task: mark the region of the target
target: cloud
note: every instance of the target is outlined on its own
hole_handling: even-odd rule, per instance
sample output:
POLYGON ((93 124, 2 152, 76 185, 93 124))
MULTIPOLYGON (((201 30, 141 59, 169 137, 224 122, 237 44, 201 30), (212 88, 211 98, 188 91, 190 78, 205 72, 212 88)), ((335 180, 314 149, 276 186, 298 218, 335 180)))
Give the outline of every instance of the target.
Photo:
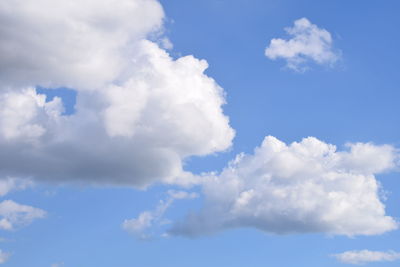
POLYGON ((226 150, 231 146, 235 131, 229 126, 229 119, 223 114, 224 92, 212 78, 203 73, 209 64, 190 55, 174 59, 154 42, 146 40, 146 36, 161 31, 164 14, 160 3, 152 0, 90 0, 78 1, 26 0, 4 0, 0 5, 0 19, 2 23, 0 36, 0 177, 32 178, 43 181, 112 184, 144 187, 153 183, 191 184, 195 182, 193 175, 183 170, 182 163, 185 158, 196 155, 200 156, 226 150), (34 89, 38 86, 52 88, 69 87, 77 91, 75 113, 67 116, 62 115, 64 108, 62 99, 56 97, 49 101, 34 89))
POLYGON ((302 18, 295 21, 293 27, 284 28, 285 30, 292 38, 288 40, 277 38, 272 39, 269 45, 265 50, 265 54, 269 59, 274 60, 280 58, 287 60, 287 67, 296 71, 305 71, 307 68, 307 62, 312 61, 320 65, 331 65, 339 59, 339 51, 334 51, 332 43, 333 43, 331 35, 327 30, 319 28, 314 24, 313 24, 306 18, 302 18))
POLYGON ((400 253, 392 251, 385 252, 377 251, 363 250, 359 250, 361 251, 349 251, 342 253, 333 255, 337 260, 343 263, 351 264, 360 265, 373 262, 382 262, 395 261, 400 259, 400 253))
MULTIPOLYGON (((33 221, 40 218, 44 218, 46 214, 45 211, 37 208, 25 205, 18 204, 12 200, 3 200, 0 204, 0 230, 11 230, 28 225, 33 221)), ((24 190, 29 187, 33 186, 33 182, 28 179, 21 179, 9 177, 4 179, 0 179, 0 196, 3 197, 12 191, 17 190, 24 190)), ((0 258, 4 256, 5 258, 8 254, 2 254, 0 249, 0 258)), ((5 240, 0 238, 0 242, 5 240)))
POLYGON ((9 177, 8 177, 4 179, 0 179, 0 196, 4 196, 10 192, 16 190, 23 190, 33 185, 32 181, 28 180, 15 178, 9 177))
POLYGON ((2 27, 0 29, 0 82, 21 87, 35 85, 40 85, 44 87, 64 87, 92 89, 103 86, 105 82, 112 82, 117 79, 123 69, 129 64, 131 54, 135 52, 131 47, 132 43, 145 37, 150 32, 161 29, 164 15, 163 9, 157 0, 84 0, 80 1, 44 0, 3 0, 0 5, 0 19, 2 27))
POLYGON ((359 235, 376 235, 398 228, 397 221, 385 214, 385 207, 379 198, 380 186, 374 175, 393 169, 399 156, 395 148, 389 145, 376 145, 369 143, 347 144, 347 150, 337 151, 336 147, 312 137, 288 145, 269 135, 260 146, 256 148, 253 155, 240 154, 218 175, 213 173, 204 178, 203 189, 205 204, 200 212, 189 214, 184 221, 176 223, 171 230, 172 234, 178 235, 195 236, 210 234, 230 228, 251 227, 270 233, 278 234, 301 233, 321 233, 350 236, 359 235))
POLYGON ((60 267, 64 266, 64 263, 55 263, 50 266, 52 267, 60 267))
POLYGON ((30 224, 33 220, 45 217, 46 212, 40 209, 25 205, 19 204, 11 200, 5 200, 0 203, 0 229, 5 230, 12 230, 17 227, 24 226, 30 224))
POLYGON ((172 50, 173 48, 173 43, 167 38, 165 37, 161 39, 160 38, 159 43, 160 47, 164 48, 166 50, 172 50))
POLYGON ((161 200, 154 211, 145 211, 139 214, 137 218, 125 220, 122 225, 122 228, 126 231, 134 235, 136 238, 144 240, 152 238, 155 234, 150 232, 151 228, 167 223, 163 220, 163 216, 168 208, 172 205, 175 200, 189 199, 193 199, 199 196, 195 193, 191 193, 184 191, 179 191, 170 190, 168 193, 168 197, 166 201, 161 200))
POLYGON ((2 264, 6 262, 7 262, 7 261, 11 255, 10 253, 4 252, 1 250, 0 251, 0 264, 2 264))

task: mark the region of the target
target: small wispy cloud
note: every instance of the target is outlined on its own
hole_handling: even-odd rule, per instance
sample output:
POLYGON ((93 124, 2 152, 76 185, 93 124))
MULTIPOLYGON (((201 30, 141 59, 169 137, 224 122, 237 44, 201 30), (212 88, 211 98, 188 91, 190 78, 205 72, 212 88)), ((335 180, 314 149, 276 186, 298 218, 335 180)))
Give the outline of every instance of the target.
POLYGON ((287 61, 287 67, 293 70, 301 72, 305 71, 307 68, 307 62, 312 61, 320 65, 331 65, 337 61, 340 56, 340 52, 333 49, 333 41, 331 35, 327 30, 320 28, 316 25, 311 23, 307 18, 302 18, 294 21, 294 26, 285 28, 285 30, 292 38, 287 40, 279 38, 275 38, 271 40, 269 45, 266 49, 265 54, 269 59, 273 60, 281 58, 287 61))
POLYGON ((343 263, 351 264, 360 265, 373 262, 385 262, 399 260, 400 258, 400 254, 399 252, 391 251, 384 252, 380 251, 361 250, 359 251, 348 251, 343 253, 331 255, 334 257, 339 261, 343 263))
POLYGON ((11 255, 11 254, 7 252, 2 252, 4 251, 0 250, 0 264, 3 264, 8 261, 8 260, 11 255))
MULTIPOLYGON (((153 234, 148 231, 155 226, 160 226, 164 224, 168 223, 168 221, 163 219, 164 215, 167 210, 176 200, 189 199, 193 199, 198 197, 198 194, 193 192, 191 193, 183 191, 168 190, 168 196, 166 200, 160 200, 158 205, 154 210, 144 211, 136 218, 130 219, 125 220, 122 225, 122 228, 126 231, 132 234, 137 238, 143 240, 149 239, 153 237, 153 234)), ((166 236, 164 233, 162 236, 166 236)))
POLYGON ((16 178, 10 177, 8 177, 4 179, 0 179, 0 195, 1 197, 6 195, 7 194, 12 191, 19 190, 23 190, 29 187, 33 186, 33 182, 29 180, 16 178))
POLYGON ((45 217, 46 213, 45 211, 31 206, 19 204, 11 200, 5 200, 0 203, 0 229, 5 230, 12 230, 16 227, 28 225, 29 224, 36 219, 45 217))

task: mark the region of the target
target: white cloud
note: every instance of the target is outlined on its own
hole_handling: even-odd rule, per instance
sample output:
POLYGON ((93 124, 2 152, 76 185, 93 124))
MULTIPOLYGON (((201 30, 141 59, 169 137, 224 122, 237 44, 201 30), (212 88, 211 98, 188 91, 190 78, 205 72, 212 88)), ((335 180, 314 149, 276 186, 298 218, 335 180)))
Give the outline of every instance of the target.
POLYGON ((399 155, 393 147, 388 145, 377 146, 370 143, 347 144, 347 151, 337 151, 336 147, 312 137, 288 145, 269 135, 252 155, 241 154, 219 175, 213 174, 204 178, 203 191, 205 198, 205 205, 201 211, 190 215, 182 222, 176 224, 171 230, 172 234, 194 236, 212 233, 226 229, 241 227, 252 227, 266 232, 280 234, 317 232, 335 235, 375 235, 398 228, 397 222, 393 218, 386 215, 384 205, 379 198, 379 184, 374 175, 394 168, 399 155))
POLYGON ((167 52, 145 38, 149 34, 162 30, 163 10, 156 0, 87 0, 81 1, 25 0, 5 0, 0 3, 0 19, 2 24, 0 34, 0 176, 26 177, 57 182, 72 181, 111 184, 122 184, 142 187, 155 182, 189 184, 194 181, 193 175, 182 170, 182 160, 193 155, 205 155, 228 149, 231 145, 234 134, 227 117, 223 114, 222 106, 225 102, 223 89, 211 78, 204 74, 208 62, 189 56, 172 59, 167 52), (69 116, 62 116, 63 106, 60 97, 46 103, 44 95, 37 94, 34 88, 39 85, 46 87, 71 87, 77 91, 76 112, 69 116))
POLYGON ((20 137, 29 139, 41 136, 45 130, 42 126, 35 121, 35 117, 38 117, 37 112, 41 110, 36 107, 43 107, 46 105, 45 100, 45 96, 38 96, 33 89, 23 91, 23 93, 9 92, 0 95, 0 103, 1 107, 0 112, 0 131, 4 139, 11 139, 20 137))
MULTIPOLYGON (((25 205, 19 204, 11 200, 5 200, 0 203, 0 230, 13 230, 17 227, 21 227, 30 224, 33 220, 45 217, 46 212, 40 209, 25 205)), ((2 197, 6 195, 11 191, 18 190, 23 190, 29 187, 33 186, 33 182, 28 179, 22 179, 16 178, 8 177, 4 179, 0 179, 0 196, 2 197)), ((2 259, 7 259, 9 255, 1 252, 0 249, 0 263, 2 263, 2 259)), ((5 239, 0 238, 0 242, 4 241, 5 239)))
POLYGON ((359 250, 361 251, 349 251, 342 253, 333 255, 336 259, 343 263, 351 264, 360 265, 373 262, 385 262, 399 260, 400 258, 400 253, 392 251, 385 252, 377 251, 363 250, 359 250))
POLYGON ((0 36, 0 81, 7 84, 22 86, 40 85, 46 87, 65 87, 92 89, 103 86, 105 82, 112 82, 119 77, 123 68, 130 64, 131 54, 135 52, 131 47, 132 43, 145 37, 148 33, 161 28, 164 15, 161 5, 155 0, 84 0, 80 1, 46 0, 2 0, 0 6, 0 17, 1 21, 0 36))
POLYGON ((10 253, 4 252, 1 250, 0 251, 0 264, 4 264, 6 261, 7 263, 7 261, 11 255, 10 253))
POLYGON ((46 212, 40 209, 25 205, 19 204, 11 200, 5 200, 0 203, 0 229, 5 230, 12 230, 17 227, 24 226, 30 224, 33 220, 37 219, 42 218, 46 215, 46 212))
POLYGON ((194 192, 178 191, 174 190, 170 190, 167 192, 171 199, 176 200, 189 199, 193 199, 198 197, 198 194, 194 192))
POLYGON ((264 54, 269 58, 273 60, 280 58, 286 59, 288 68, 298 71, 303 71, 307 69, 306 63, 311 60, 320 65, 331 65, 339 59, 339 52, 334 50, 332 43, 333 43, 331 35, 327 30, 319 28, 304 17, 295 21, 293 28, 285 28, 285 30, 292 38, 288 40, 277 38, 272 39, 264 54))
POLYGON ((167 38, 166 37, 162 38, 159 42, 161 47, 165 49, 166 50, 172 50, 173 48, 173 43, 167 38))
POLYGON ((143 240, 151 238, 155 235, 150 232, 151 228, 164 224, 166 220, 163 220, 163 217, 168 208, 172 205, 175 200, 189 199, 193 199, 198 197, 197 193, 191 193, 184 191, 180 191, 168 190, 168 197, 166 201, 161 200, 154 211, 145 211, 139 214, 137 218, 125 220, 122 225, 122 228, 126 231, 132 234, 137 238, 143 240))
POLYGON ((64 263, 55 263, 50 266, 52 267, 60 267, 64 266, 64 263))
POLYGON ((4 179, 0 179, 0 196, 4 196, 10 192, 10 191, 19 190, 23 190, 33 185, 32 181, 28 180, 15 178, 9 177, 8 177, 4 179))

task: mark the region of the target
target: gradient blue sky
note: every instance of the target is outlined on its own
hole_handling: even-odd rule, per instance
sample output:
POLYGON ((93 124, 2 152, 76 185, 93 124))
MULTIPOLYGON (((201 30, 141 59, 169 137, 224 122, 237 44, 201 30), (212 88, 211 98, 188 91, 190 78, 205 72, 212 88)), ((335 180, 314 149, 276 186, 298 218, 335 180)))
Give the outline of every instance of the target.
MULTIPOLYGON (((275 1, 249 0, 214 0, 168 1, 160 0, 166 14, 165 34, 174 45, 170 53, 175 59, 188 54, 207 61, 210 67, 205 71, 225 90, 227 103, 223 109, 236 133, 231 150, 202 157, 192 157, 185 160, 184 169, 196 174, 212 171, 221 171, 239 152, 252 153, 267 135, 272 135, 287 143, 298 141, 305 137, 312 136, 343 149, 346 143, 370 142, 400 147, 400 78, 398 64, 400 60, 399 1, 349 1, 285 0, 275 1), (334 50, 341 51, 341 58, 332 66, 309 63, 310 70, 298 72, 286 68, 284 59, 270 60, 263 53, 272 38, 288 38, 284 31, 284 27, 292 27, 294 21, 304 17, 332 34, 334 50)), ((169 189, 180 190, 178 186, 155 185, 143 190, 126 187, 77 185, 72 183, 60 184, 37 182, 34 187, 9 193, 2 199, 9 199, 45 210, 48 216, 16 231, 2 231, 1 236, 6 240, 0 243, 2 251, 10 252, 11 256, 4 266, 50 267, 56 263, 66 267, 110 266, 181 267, 226 266, 334 267, 347 265, 339 262, 330 255, 351 250, 400 251, 400 235, 398 229, 380 235, 351 237, 321 233, 276 235, 249 228, 230 229, 197 238, 175 237, 139 240, 122 229, 121 224, 125 219, 136 217, 144 210, 153 210, 169 189)), ((388 193, 385 202, 387 215, 399 218, 400 188, 399 171, 377 174, 377 179, 388 193)), ((164 216, 173 221, 182 219, 187 212, 199 210, 204 199, 201 195, 199 199, 176 201, 164 216)), ((37 92, 48 94, 48 101, 53 95, 62 97, 68 114, 74 112, 75 92, 65 89, 41 89, 37 92)), ((370 263, 371 266, 398 266, 399 262, 370 263)), ((200 192, 199 187, 190 190, 200 192)))

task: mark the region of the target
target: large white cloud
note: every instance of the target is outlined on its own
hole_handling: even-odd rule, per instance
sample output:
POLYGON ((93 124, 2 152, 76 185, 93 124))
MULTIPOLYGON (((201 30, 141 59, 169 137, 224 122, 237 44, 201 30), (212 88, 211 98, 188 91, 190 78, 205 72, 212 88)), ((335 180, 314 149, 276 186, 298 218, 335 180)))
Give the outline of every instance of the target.
POLYGON ((359 250, 361 251, 348 251, 338 254, 333 255, 336 259, 343 263, 360 265, 368 263, 377 262, 386 262, 391 261, 400 260, 400 253, 392 251, 383 252, 381 251, 359 250))
POLYGON ((312 24, 307 18, 302 18, 295 21, 293 27, 284 28, 285 30, 292 38, 288 40, 277 38, 272 39, 264 54, 269 58, 273 60, 280 58, 287 60, 287 67, 297 71, 303 71, 307 69, 306 62, 311 61, 321 65, 331 65, 339 59, 339 52, 334 50, 333 45, 333 41, 331 35, 327 30, 319 28, 314 24, 312 24))
POLYGON ((164 15, 161 5, 155 0, 83 0, 79 1, 47 0, 2 0, 0 4, 0 81, 7 84, 23 86, 39 85, 47 87, 57 87, 64 86, 76 89, 93 89, 102 85, 106 82, 112 82, 119 78, 124 68, 131 63, 129 55, 136 52, 131 48, 132 43, 145 37, 148 33, 161 27, 164 15))
POLYGON ((163 10, 157 0, 117 0, 52 1, 48 0, 32 1, 7 0, 0 3, 0 63, 0 177, 25 177, 55 181, 87 181, 101 183, 143 186, 156 182, 187 184, 192 182, 194 176, 182 170, 182 160, 193 155, 204 155, 224 150, 230 147, 234 134, 227 117, 223 114, 224 92, 213 79, 204 74, 208 62, 189 56, 174 59, 154 43, 144 39, 149 35, 162 29, 163 10), (34 88, 39 85, 49 87, 66 86, 77 90, 76 112, 69 116, 61 115, 64 107, 60 97, 47 102, 44 95, 38 94, 34 88))
POLYGON ((334 145, 327 144, 313 137, 306 138, 288 145, 269 135, 252 155, 241 154, 219 175, 211 175, 205 178, 203 189, 206 204, 200 212, 191 214, 182 222, 176 224, 172 230, 172 234, 193 236, 213 233, 225 229, 240 227, 253 227, 266 232, 279 234, 317 232, 338 235, 371 235, 380 234, 397 228, 397 221, 385 214, 385 208, 379 197, 379 184, 374 175, 392 169, 398 159, 398 153, 392 146, 386 145, 377 146, 370 143, 357 143, 348 145, 348 150, 338 152, 334 145))

